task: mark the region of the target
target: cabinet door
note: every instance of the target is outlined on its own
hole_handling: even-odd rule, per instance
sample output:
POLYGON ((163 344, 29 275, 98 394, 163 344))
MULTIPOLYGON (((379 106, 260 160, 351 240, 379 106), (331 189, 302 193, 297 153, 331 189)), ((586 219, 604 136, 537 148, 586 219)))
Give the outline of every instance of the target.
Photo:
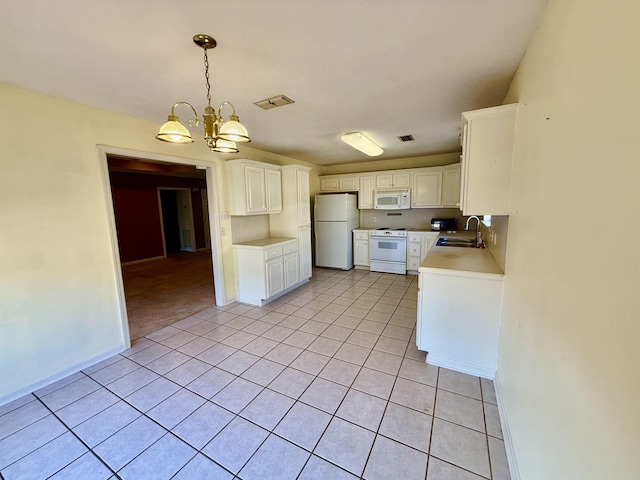
POLYGON ((362 266, 370 266, 369 253, 369 247, 368 240, 354 240, 354 264, 362 266))
POLYGON ((460 166, 453 168, 443 170, 442 191, 442 207, 455 207, 459 206, 460 196, 460 166))
POLYGON ((464 215, 508 215, 511 186, 511 177, 517 103, 463 113, 463 160, 461 200, 461 207, 464 215))
POLYGON ((371 175, 361 175, 359 179, 358 204, 358 209, 373 209, 373 193, 375 176, 371 175))
POLYGON ((376 188, 391 188, 393 185, 393 175, 391 174, 379 174, 377 175, 376 176, 376 188))
POLYGON ((407 171, 403 173, 390 173, 380 174, 376 175, 376 188, 410 188, 410 184, 411 176, 407 171))
POLYGON ((265 184, 265 171, 263 168, 252 166, 245 166, 244 170, 245 174, 246 196, 247 213, 265 213, 266 207, 265 184))
POLYGON ((433 236, 425 237, 424 247, 424 251, 422 254, 422 261, 427 255, 427 254, 436 243, 437 239, 438 241, 438 237, 439 236, 435 235, 433 236))
POLYGON ((282 257, 275 258, 266 262, 267 298, 269 298, 285 289, 284 268, 282 257))
POLYGON ((338 177, 322 178, 321 176, 320 181, 320 190, 321 192, 325 192, 338 191, 338 177))
POLYGON ((414 185, 411 197, 411 208, 417 208, 435 207, 441 205, 442 185, 442 169, 435 171, 414 172, 414 185))
POLYGON ((278 170, 265 169, 266 210, 270 213, 282 212, 282 197, 281 176, 281 172, 278 170))
POLYGON ((298 239, 299 269, 299 280, 310 278, 312 274, 312 260, 311 237, 311 226, 310 225, 303 226, 299 228, 298 239))
POLYGON ((284 256, 283 259, 284 283, 284 289, 289 288, 297 283, 299 279, 298 275, 299 271, 299 260, 298 251, 284 256))
POLYGON ((309 179, 309 172, 306 170, 297 170, 296 173, 297 193, 298 215, 298 225, 302 226, 305 225, 310 225, 310 202, 309 179))
POLYGON ((347 177, 338 177, 338 187, 339 191, 349 192, 354 191, 358 191, 358 176, 351 176, 347 177))
POLYGON ((410 173, 400 173, 398 174, 394 174, 393 177, 393 187, 396 188, 410 188, 411 182, 411 177, 410 173))

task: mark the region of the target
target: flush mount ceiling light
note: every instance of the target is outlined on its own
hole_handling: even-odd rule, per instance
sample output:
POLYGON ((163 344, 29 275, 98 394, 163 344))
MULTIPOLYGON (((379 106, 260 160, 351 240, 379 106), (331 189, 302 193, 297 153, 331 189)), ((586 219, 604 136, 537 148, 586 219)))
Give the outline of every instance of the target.
POLYGON ((363 134, 359 132, 352 132, 341 135, 341 140, 356 149, 369 156, 379 156, 384 152, 382 148, 377 145, 363 134))
POLYGON ((204 123, 204 137, 211 151, 223 153, 238 153, 236 143, 251 142, 246 129, 240 122, 232 103, 225 101, 220 105, 217 112, 211 105, 209 74, 209 66, 207 50, 216 47, 216 40, 208 35, 198 34, 193 37, 193 42, 204 50, 204 60, 207 95, 207 105, 201 120, 192 104, 182 101, 176 102, 172 107, 166 123, 161 127, 156 139, 172 143, 193 143, 193 139, 186 127, 181 124, 174 111, 178 105, 188 105, 193 112, 194 116, 188 123, 192 128, 204 123), (228 105, 233 110, 225 122, 221 114, 223 107, 228 105))

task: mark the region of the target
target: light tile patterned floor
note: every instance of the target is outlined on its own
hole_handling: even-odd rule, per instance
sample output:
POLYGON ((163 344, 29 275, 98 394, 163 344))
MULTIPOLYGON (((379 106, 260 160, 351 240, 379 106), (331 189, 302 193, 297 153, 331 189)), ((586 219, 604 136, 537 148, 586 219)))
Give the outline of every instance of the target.
POLYGON ((492 382, 425 364, 425 354, 415 347, 417 277, 365 272, 316 269, 311 282, 261 309, 238 303, 222 307, 211 307, 138 340, 130 350, 0 408, 0 470, 4 479, 226 479, 267 480, 271 479, 332 480, 363 478, 373 480, 509 479, 508 467, 492 382))

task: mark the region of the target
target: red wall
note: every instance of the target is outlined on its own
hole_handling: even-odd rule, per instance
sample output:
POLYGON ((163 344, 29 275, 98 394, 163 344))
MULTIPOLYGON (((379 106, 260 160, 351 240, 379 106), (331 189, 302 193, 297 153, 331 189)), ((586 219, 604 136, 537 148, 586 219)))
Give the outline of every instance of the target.
POLYGON ((196 248, 205 248, 204 225, 200 189, 207 188, 204 180, 175 177, 114 172, 110 172, 111 185, 121 261, 124 263, 163 255, 161 222, 157 191, 157 187, 190 188, 192 201, 196 242, 196 248), (194 192, 193 188, 199 189, 194 192))

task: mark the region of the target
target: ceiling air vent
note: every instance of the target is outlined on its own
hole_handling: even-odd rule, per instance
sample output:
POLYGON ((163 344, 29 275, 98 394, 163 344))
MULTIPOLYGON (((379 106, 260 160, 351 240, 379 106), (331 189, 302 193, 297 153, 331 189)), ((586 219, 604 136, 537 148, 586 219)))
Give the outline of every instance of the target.
POLYGON ((396 137, 402 142, 406 142, 415 140, 413 136, 414 135, 404 135, 396 137))
POLYGON ((278 107, 284 106, 289 104, 296 103, 291 99, 283 95, 279 95, 272 97, 253 103, 256 105, 266 110, 272 109, 278 107))

